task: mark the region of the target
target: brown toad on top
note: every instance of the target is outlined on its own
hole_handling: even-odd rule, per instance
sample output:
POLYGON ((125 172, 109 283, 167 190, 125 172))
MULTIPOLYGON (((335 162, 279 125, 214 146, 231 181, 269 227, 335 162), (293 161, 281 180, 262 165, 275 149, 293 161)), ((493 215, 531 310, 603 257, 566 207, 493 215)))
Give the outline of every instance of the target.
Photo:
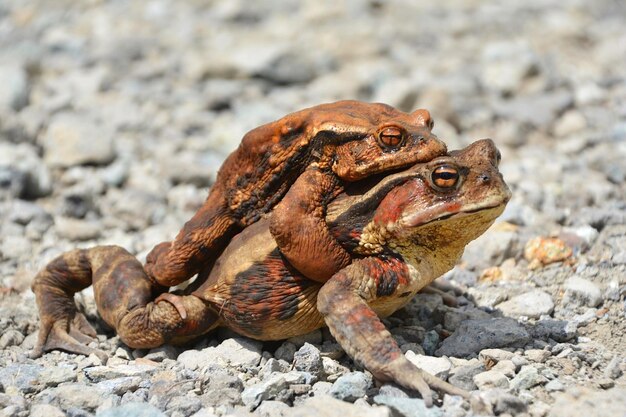
POLYGON ((277 205, 270 229, 283 253, 299 271, 312 279, 324 282, 335 272, 350 263, 350 256, 330 235, 324 221, 326 203, 340 192, 342 184, 384 172, 388 172, 430 160, 446 153, 446 145, 431 134, 433 123, 427 110, 418 110, 408 114, 383 104, 374 104, 355 101, 341 101, 316 106, 290 114, 277 121, 258 127, 245 135, 238 149, 226 159, 204 204, 184 226, 174 241, 157 245, 147 257, 146 271, 158 283, 165 286, 176 285, 190 278, 202 269, 207 271, 233 236, 254 222, 277 205), (315 257, 309 250, 313 240, 317 249, 315 257))
POLYGON ((420 392, 429 405, 432 401, 429 386, 448 393, 467 395, 463 391, 422 371, 407 360, 378 317, 389 315, 409 302, 418 291, 454 266, 466 244, 484 232, 504 209, 511 195, 498 170, 499 153, 491 140, 480 140, 464 149, 383 178, 376 185, 356 183, 330 203, 325 219, 331 234, 351 257, 351 262, 323 284, 307 278, 287 261, 270 233, 270 219, 264 218, 245 229, 232 240, 203 282, 190 293, 176 297, 175 303, 153 301, 158 290, 135 258, 119 246, 106 246, 69 252, 54 260, 38 274, 33 285, 42 321, 40 336, 34 353, 39 356, 44 350, 62 349, 85 354, 97 352, 82 344, 96 334, 75 307, 72 295, 93 283, 96 302, 102 318, 116 330, 123 342, 132 347, 147 348, 197 337, 218 326, 226 326, 244 335, 261 340, 276 340, 304 334, 326 324, 347 353, 381 380, 390 380, 420 392))

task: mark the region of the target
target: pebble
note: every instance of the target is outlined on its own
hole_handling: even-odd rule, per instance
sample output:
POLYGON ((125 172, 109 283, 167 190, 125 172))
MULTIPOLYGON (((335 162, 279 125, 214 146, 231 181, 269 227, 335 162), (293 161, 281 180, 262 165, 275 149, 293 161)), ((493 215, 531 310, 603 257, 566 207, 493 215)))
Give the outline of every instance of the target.
POLYGON ((529 326, 528 329, 533 338, 544 340, 552 339, 558 342, 566 342, 574 338, 577 333, 577 324, 571 321, 544 319, 539 321, 532 326, 529 326))
POLYGON ((576 276, 572 276, 564 283, 565 295, 564 293, 563 303, 568 304, 595 307, 599 306, 603 301, 602 292, 598 286, 591 281, 581 277, 576 276))
POLYGON ((373 407, 358 405, 353 405, 328 396, 315 396, 308 399, 299 406, 291 409, 286 413, 285 417, 308 417, 312 416, 321 417, 335 417, 339 415, 343 417, 393 417, 393 415, 387 407, 373 407))
POLYGON ((545 265, 556 262, 562 261, 568 258, 572 255, 573 251, 565 242, 560 239, 552 237, 536 237, 527 242, 524 249, 524 256, 530 263, 535 262, 541 265, 545 265))
POLYGON ((282 416, 288 413, 290 409, 289 405, 283 402, 279 401, 270 400, 266 400, 261 403, 255 410, 254 414, 263 417, 275 417, 282 416))
POLYGON ((477 388, 474 382, 473 378, 477 375, 485 371, 485 366, 481 363, 477 363, 469 365, 463 366, 453 369, 453 374, 448 378, 448 382, 455 386, 466 390, 471 391, 477 388))
POLYGON ((519 318, 519 317, 538 318, 545 315, 550 315, 554 309, 554 303, 551 296, 545 292, 540 290, 534 290, 532 291, 518 295, 502 303, 496 305, 495 307, 501 311, 504 315, 519 318))
POLYGON ((449 373, 452 368, 452 364, 448 358, 442 357, 435 357, 416 354, 409 350, 405 355, 407 359, 419 368, 443 380, 447 380, 449 373))
POLYGON ((541 375, 536 367, 529 365, 522 367, 516 376, 510 381, 510 385, 512 389, 517 390, 526 390, 531 388, 537 385, 546 383, 547 381, 545 377, 541 375))
POLYGON ((322 357, 322 361, 325 378, 327 381, 332 382, 336 381, 339 377, 349 372, 349 369, 336 361, 328 357, 322 357))
POLYGON ((130 402, 116 407, 114 407, 98 412, 98 417, 164 417, 167 415, 150 404, 130 402))
POLYGON ((309 373, 319 379, 321 379, 324 375, 324 367, 322 358, 319 349, 307 342, 294 354, 293 366, 296 370, 309 373))
POLYGON ((367 391, 372 385, 372 378, 361 372, 355 371, 357 372, 351 372, 338 378, 333 384, 329 392, 331 396, 340 400, 349 402, 353 402, 365 395, 367 391))
POLYGON ((45 370, 42 366, 34 364, 13 364, 0 369, 0 386, 4 387, 5 393, 8 387, 15 387, 17 390, 26 394, 30 393, 37 392, 39 387, 38 384, 40 375, 45 370))
POLYGON ((443 341, 440 348, 435 352, 439 356, 447 356, 464 357, 476 354, 485 348, 494 347, 511 347, 522 346, 526 344, 530 341, 530 336, 524 327, 512 319, 506 318, 492 318, 494 319, 476 320, 469 320, 461 324, 457 331, 443 341))
POLYGON ((525 351, 524 354, 531 362, 543 363, 544 362, 551 356, 551 352, 547 350, 539 349, 531 349, 525 351))
POLYGON ((70 113, 62 113, 55 116, 51 121, 45 134, 41 139, 41 143, 44 149, 44 160, 52 167, 68 167, 85 164, 107 164, 113 161, 115 157, 114 142, 113 135, 104 124, 96 122, 86 115, 70 113))
POLYGON ((478 374, 473 377, 473 382, 479 389, 483 390, 491 388, 502 388, 507 389, 509 386, 509 380, 505 374, 499 371, 495 370, 490 370, 478 374))
POLYGON ((55 406, 48 404, 35 404, 31 406, 29 415, 32 417, 65 417, 65 413, 59 408, 55 406))
POLYGON ((545 385, 545 389, 549 392, 565 391, 565 385, 559 380, 558 379, 554 379, 555 380, 548 381, 545 385))
POLYGON ((516 369, 517 367, 513 360, 501 360, 492 367, 491 370, 496 371, 503 373, 506 377, 511 378, 515 376, 516 369))
POLYGON ((97 366, 86 368, 83 371, 86 377, 92 382, 100 382, 105 380, 126 377, 139 377, 143 379, 147 378, 158 370, 156 367, 148 365, 118 365, 116 366, 97 366))
POLYGON ((388 406, 394 413, 394 415, 405 417, 441 417, 445 415, 442 410, 436 407, 427 408, 423 400, 418 398, 403 398, 384 395, 376 395, 373 400, 376 404, 388 406))
POLYGON ((92 412, 105 402, 106 396, 105 391, 93 386, 77 383, 69 383, 51 389, 50 394, 55 404, 58 404, 60 408, 66 411, 73 408, 77 408, 92 412))
POLYGON ((281 391, 285 390, 288 386, 287 382, 283 376, 278 374, 267 379, 261 383, 245 388, 241 395, 242 402, 251 410, 254 410, 262 401, 275 398, 281 391))
POLYGON ((183 352, 178 356, 177 361, 181 363, 187 369, 194 370, 210 364, 217 363, 217 364, 226 363, 235 366, 251 367, 256 366, 260 363, 261 357, 261 344, 257 342, 241 338, 235 338, 226 340, 216 347, 209 347, 200 351, 194 350, 188 350, 183 352))
POLYGON ((30 86, 27 71, 20 63, 15 62, 13 63, 0 63, 0 78, 3 82, 4 87, 0 92, 0 108, 10 108, 14 110, 20 110, 28 103, 30 86))

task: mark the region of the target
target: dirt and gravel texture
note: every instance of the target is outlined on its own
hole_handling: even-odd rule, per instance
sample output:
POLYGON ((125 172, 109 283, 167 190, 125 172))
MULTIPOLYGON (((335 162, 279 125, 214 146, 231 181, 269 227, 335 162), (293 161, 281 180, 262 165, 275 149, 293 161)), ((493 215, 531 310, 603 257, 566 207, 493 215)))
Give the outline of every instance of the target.
MULTIPOLYGON (((0 414, 8 416, 188 416, 426 416, 489 414, 508 416, 624 416, 626 408, 626 185, 626 5, 614 0, 483 2, 477 0, 411 1, 138 1, 2 0, 0 12, 0 414), (259 343, 222 331, 186 349, 167 346, 149 351, 129 350, 101 326, 98 346, 112 356, 105 366, 96 358, 54 352, 35 360, 29 358, 38 326, 30 280, 43 264, 67 249, 107 243, 121 244, 142 258, 159 241, 170 240, 204 199, 220 163, 248 129, 306 106, 346 98, 385 102, 405 110, 428 107, 436 120, 435 132, 455 149, 481 137, 493 137, 503 154, 502 170, 515 195, 498 224, 467 250, 463 263, 446 277, 458 290, 459 307, 446 307, 439 296, 424 295, 386 321, 409 358, 429 371, 467 389, 477 390, 487 406, 480 410, 455 397, 446 397, 427 410, 416 394, 391 385, 379 385, 344 356, 325 330, 280 343, 259 343), (563 261, 542 265, 538 259, 565 253, 563 261), (551 246, 537 255, 530 252, 543 244, 551 246)), ((90 314, 95 313, 88 290, 79 298, 90 314)))

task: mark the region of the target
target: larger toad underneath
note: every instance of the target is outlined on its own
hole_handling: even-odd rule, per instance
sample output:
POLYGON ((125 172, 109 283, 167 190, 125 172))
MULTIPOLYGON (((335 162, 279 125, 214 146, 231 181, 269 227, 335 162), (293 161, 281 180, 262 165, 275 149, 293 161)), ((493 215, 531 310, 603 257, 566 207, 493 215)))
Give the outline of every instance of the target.
POLYGON ((498 170, 499 153, 490 140, 481 140, 464 149, 385 177, 374 185, 355 185, 331 202, 325 219, 331 234, 351 256, 351 263, 337 272, 324 284, 302 275, 285 259, 270 232, 270 219, 263 219, 245 229, 231 241, 206 278, 192 293, 173 297, 174 301, 154 301, 158 289, 135 258, 119 246, 107 246, 69 252, 54 260, 38 274, 33 285, 42 322, 36 355, 53 348, 85 354, 96 352, 83 344, 96 334, 75 307, 72 294, 92 284, 99 313, 106 322, 115 329, 124 343, 134 348, 148 348, 198 337, 218 326, 227 326, 246 336, 262 340, 275 340, 303 334, 325 325, 349 355, 363 365, 379 380, 393 381, 405 387, 418 390, 429 405, 432 401, 429 386, 448 393, 466 395, 463 391, 422 371, 407 360, 379 318, 389 315, 409 302, 418 291, 454 266, 467 244, 485 231, 503 210, 511 195, 498 170))

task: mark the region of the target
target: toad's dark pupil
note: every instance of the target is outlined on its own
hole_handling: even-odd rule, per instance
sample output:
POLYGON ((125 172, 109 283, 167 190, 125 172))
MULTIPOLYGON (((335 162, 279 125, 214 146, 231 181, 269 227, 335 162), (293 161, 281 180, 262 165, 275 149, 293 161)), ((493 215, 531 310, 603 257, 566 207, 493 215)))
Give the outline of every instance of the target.
POLYGON ((457 178, 458 176, 459 175, 455 172, 438 172, 435 174, 437 178, 444 180, 453 180, 457 178))

